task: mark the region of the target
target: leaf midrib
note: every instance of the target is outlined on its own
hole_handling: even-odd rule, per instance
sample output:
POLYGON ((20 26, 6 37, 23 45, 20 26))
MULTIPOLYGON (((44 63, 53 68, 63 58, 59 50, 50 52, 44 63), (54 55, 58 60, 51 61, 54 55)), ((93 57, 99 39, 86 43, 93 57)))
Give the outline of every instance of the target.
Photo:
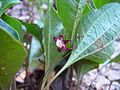
MULTIPOLYGON (((80 17, 78 21, 77 18, 79 15, 80 14, 79 7, 81 1, 79 0, 77 7, 77 11, 74 22, 73 27, 72 33, 71 40, 73 40, 75 33, 78 23, 79 22, 81 17, 80 17)), ((82 12, 82 7, 81 10, 82 12)))
POLYGON ((50 43, 51 45, 50 38, 51 40, 50 36, 51 24, 51 12, 50 14, 51 9, 50 0, 48 0, 48 14, 49 26, 48 24, 49 28, 48 33, 49 31, 48 38, 48 56, 46 65, 47 65, 46 69, 48 69, 50 62, 49 64, 50 58, 50 43))
MULTIPOLYGON (((104 32, 105 34, 107 30, 105 30, 94 42, 89 45, 87 46, 89 47, 87 47, 81 51, 81 53, 79 55, 85 51, 87 49, 93 44, 102 36, 104 35, 104 32)), ((91 30, 92 26, 103 16, 106 12, 107 11, 109 10, 107 8, 104 13, 100 15, 101 16, 97 18, 91 26, 88 31, 91 30)), ((78 57, 73 57, 75 58, 71 59, 72 61, 76 59, 78 57)), ((115 6, 111 6, 110 8, 114 7, 115 6)), ((111 27, 115 24, 113 24, 110 26, 111 27)), ((120 18, 119 17, 117 21, 116 19, 117 22, 120 18)), ((109 28, 109 29, 110 29, 111 28, 109 28)), ((87 34, 86 33, 86 35, 87 35, 87 34)), ((83 40, 84 42, 84 39, 83 40)), ((82 42, 81 41, 81 43, 82 43, 82 42)))
POLYGON ((102 48, 96 50, 90 53, 85 55, 86 56, 82 56, 82 57, 75 60, 74 58, 75 61, 71 62, 74 63, 79 60, 85 57, 93 54, 99 51, 100 51, 108 46, 114 41, 115 41, 115 39, 120 35, 120 31, 117 36, 116 34, 116 37, 112 40, 110 40, 112 41, 107 44, 102 48))

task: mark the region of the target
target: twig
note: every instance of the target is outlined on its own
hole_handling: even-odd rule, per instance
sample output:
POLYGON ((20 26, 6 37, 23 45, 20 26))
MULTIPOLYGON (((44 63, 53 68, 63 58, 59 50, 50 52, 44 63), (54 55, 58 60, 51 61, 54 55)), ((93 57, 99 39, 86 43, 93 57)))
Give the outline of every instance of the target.
POLYGON ((110 81, 110 84, 108 90, 110 90, 113 82, 114 81, 110 81))
POLYGON ((36 0, 33 0, 33 4, 30 12, 30 18, 28 22, 31 23, 33 20, 33 13, 34 7, 36 3, 36 0))

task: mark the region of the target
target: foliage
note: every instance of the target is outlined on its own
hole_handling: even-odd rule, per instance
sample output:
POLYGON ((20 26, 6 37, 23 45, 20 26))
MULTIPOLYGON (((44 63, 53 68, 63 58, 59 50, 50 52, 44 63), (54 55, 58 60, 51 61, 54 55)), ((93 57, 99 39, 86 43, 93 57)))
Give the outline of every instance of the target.
POLYGON ((1 51, 0 54, 0 85, 2 89, 3 87, 3 90, 7 90, 9 86, 11 81, 12 81, 12 79, 14 76, 17 70, 19 70, 19 69, 23 63, 23 61, 25 58, 27 53, 25 49, 18 39, 19 36, 17 32, 11 27, 1 20, 0 23, 1 21, 0 26, 0 42, 1 40, 0 51, 1 51))

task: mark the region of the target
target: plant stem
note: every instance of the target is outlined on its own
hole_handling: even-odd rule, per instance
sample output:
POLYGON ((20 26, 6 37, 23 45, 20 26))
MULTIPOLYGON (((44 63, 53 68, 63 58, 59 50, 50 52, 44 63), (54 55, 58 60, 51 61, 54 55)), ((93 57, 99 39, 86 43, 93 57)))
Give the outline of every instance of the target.
POLYGON ((63 67, 52 79, 49 83, 51 85, 54 80, 66 69, 70 66, 70 65, 69 61, 68 63, 66 63, 63 67))
MULTIPOLYGON (((43 81, 41 88, 41 90, 45 90, 45 85, 47 81, 48 78, 47 77, 49 73, 49 72, 46 71, 47 70, 49 65, 48 65, 47 61, 49 60, 49 54, 47 58, 48 59, 45 63, 45 75, 43 81), (47 72, 47 76, 46 73, 47 72)), ((48 20, 49 22, 49 29, 51 25, 50 19, 51 21, 50 17, 51 19, 51 14, 50 13, 51 9, 51 5, 50 1, 52 0, 47 0, 48 4, 48 12, 49 16, 48 14, 49 18, 48 20)), ((48 49, 48 54, 50 50, 48 49)), ((49 46, 47 47, 49 48, 49 46)))
POLYGON ((30 24, 33 20, 33 13, 34 7, 36 3, 36 0, 34 0, 30 11, 30 17, 29 22, 30 24))
POLYGON ((109 86, 108 90, 111 90, 111 88, 113 81, 111 81, 109 86))

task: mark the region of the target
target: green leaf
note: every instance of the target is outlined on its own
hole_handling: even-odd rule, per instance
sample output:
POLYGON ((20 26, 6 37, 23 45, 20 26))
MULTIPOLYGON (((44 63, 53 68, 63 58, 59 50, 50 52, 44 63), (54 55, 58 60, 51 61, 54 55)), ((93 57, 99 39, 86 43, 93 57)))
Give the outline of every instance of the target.
POLYGON ((1 3, 0 12, 0 16, 8 9, 15 4, 20 3, 20 0, 1 0, 0 3, 1 3))
POLYGON ((0 18, 0 28, 8 32, 9 32, 10 35, 15 38, 15 39, 20 40, 18 32, 15 32, 17 31, 8 24, 2 20, 0 18))
POLYGON ((8 90, 8 88, 12 80, 15 75, 15 74, 21 66, 23 63, 24 58, 25 60, 26 55, 26 51, 23 45, 16 40, 15 38, 10 35, 10 33, 4 30, 2 30, 4 29, 0 27, 0 42, 1 40, 0 47, 0 52, 1 50, 0 55, 0 85, 2 89, 3 90, 8 90))
MULTIPOLYGON (((85 57, 85 58, 98 63, 102 63, 106 62, 107 58, 108 60, 110 56, 114 54, 112 53, 114 53, 119 50, 116 50, 120 48, 117 48, 115 44, 118 44, 117 43, 115 40, 112 44, 111 42, 111 45, 110 45, 104 49, 92 55, 85 57), (110 49, 111 49, 111 50, 110 51, 110 49)), ((81 20, 81 25, 85 27, 82 27, 83 31, 82 29, 84 35, 86 35, 86 33, 87 33, 89 29, 92 24, 92 23, 88 25, 87 25, 85 20, 84 19, 83 17, 81 20), (87 26, 84 26, 85 24, 87 26), (83 23, 84 25, 82 25, 83 23)), ((113 63, 114 62, 119 62, 120 61, 118 56, 116 57, 111 59, 113 63)), ((99 12, 99 14, 95 13, 97 14, 94 14, 94 19, 97 19, 98 18, 101 13, 102 15, 102 12, 99 12)), ((107 9, 107 8, 106 7, 106 9, 107 9)), ((117 45, 117 46, 118 46, 119 45, 117 45)))
MULTIPOLYGON (((58 15, 54 9, 50 7, 49 8, 45 21, 45 24, 43 32, 44 40, 44 44, 45 60, 45 67, 46 77, 45 75, 44 79, 47 79, 48 76, 50 72, 54 70, 55 66, 59 63, 57 62, 61 62, 59 61, 62 60, 62 56, 63 54, 62 52, 58 52, 58 50, 54 40, 53 41, 53 37, 57 36, 57 37, 61 34, 63 34, 63 26, 60 19, 59 19, 58 15)), ((44 80, 44 81, 42 85, 42 90, 44 90, 44 86, 46 82, 46 80, 44 80)))
POLYGON ((97 8, 99 8, 108 3, 113 2, 120 2, 120 0, 92 0, 94 4, 96 7, 97 8))
POLYGON ((86 59, 83 60, 76 63, 75 62, 75 66, 74 64, 77 74, 77 75, 80 81, 82 79, 85 74, 89 72, 89 71, 97 68, 99 64, 86 59))
POLYGON ((80 60, 88 56, 95 54, 100 54, 100 57, 105 54, 107 57, 107 59, 111 59, 112 52, 114 51, 114 48, 112 48, 113 43, 116 38, 120 35, 120 24, 119 26, 120 20, 120 4, 116 3, 112 3, 105 5, 105 6, 98 10, 93 10, 84 17, 82 23, 83 23, 82 27, 85 32, 84 37, 81 42, 80 41, 76 49, 74 50, 73 51, 70 57, 65 65, 56 75, 53 80, 67 68, 71 65, 80 60), (106 52, 108 53, 98 53, 102 51, 102 50, 106 52), (94 17, 96 16, 96 13, 98 17, 94 17), (88 31, 87 29, 88 27, 88 31))
POLYGON ((77 27, 80 20, 80 18, 86 3, 86 0, 57 0, 57 3, 58 13, 63 23, 65 29, 64 32, 66 34, 68 34, 69 38, 68 36, 69 40, 71 37, 73 41, 73 37, 74 38, 77 27))
POLYGON ((25 26, 26 30, 26 32, 32 35, 33 35, 30 49, 29 62, 29 70, 32 72, 35 68, 36 70, 36 66, 37 67, 39 63, 35 63, 40 61, 38 61, 38 56, 39 58, 42 53, 43 55, 43 47, 42 43, 43 35, 42 30, 43 32, 43 28, 41 28, 36 24, 31 24, 24 22, 21 21, 21 23, 25 26))
POLYGON ((22 28, 22 24, 16 19, 8 15, 4 14, 1 16, 2 21, 3 20, 4 21, 17 31, 20 37, 20 40, 22 43, 23 39, 23 35, 22 28))
POLYGON ((112 61, 113 62, 120 62, 120 55, 119 55, 115 57, 112 61))
POLYGON ((46 70, 48 70, 51 66, 51 64, 52 66, 54 61, 55 63, 56 66, 58 61, 59 62, 61 59, 61 57, 62 53, 58 52, 57 47, 55 44, 55 41, 53 39, 54 36, 58 36, 63 33, 63 26, 57 14, 53 8, 51 8, 51 9, 48 13, 50 14, 47 14, 46 20, 44 28, 44 49, 46 53, 45 52, 46 66, 46 70))
POLYGON ((29 33, 35 37, 41 42, 42 42, 42 36, 43 38, 42 32, 43 28, 41 28, 36 24, 31 24, 21 21, 21 23, 25 26, 27 34, 28 33, 29 33))
POLYGON ((120 33, 120 27, 119 23, 120 17, 119 19, 120 10, 116 10, 115 8, 117 7, 120 8, 120 4, 116 3, 110 3, 112 4, 108 4, 99 10, 100 11, 95 10, 91 12, 85 16, 82 22, 84 22, 82 26, 83 26, 83 30, 87 32, 84 37, 84 38, 78 45, 77 49, 73 51, 73 52, 69 60, 73 61, 74 62, 75 62, 81 59, 82 58, 94 53, 98 52, 102 50, 106 50, 109 53, 105 54, 109 56, 113 53, 109 52, 108 51, 108 49, 112 51, 113 51, 112 46, 110 46, 113 41, 114 43, 114 41, 120 33), (96 15, 97 13, 97 16, 99 15, 99 17, 98 17, 97 18, 93 16, 96 15), (114 10, 114 15, 113 13, 114 10), (101 13, 102 11, 102 15, 101 13), (87 30, 88 28, 88 32, 87 30), (107 50, 106 48, 107 46, 107 50), (104 46, 101 46, 102 45, 104 46))
MULTIPOLYGON (((106 61, 108 58, 109 60, 109 58, 115 51, 115 47, 117 46, 113 45, 117 42, 115 40, 112 44, 111 42, 111 45, 110 45, 104 49, 92 55, 86 57, 84 58, 89 59, 93 61, 98 63, 102 63, 106 61)), ((84 35, 86 35, 88 31, 92 24, 93 23, 89 23, 89 25, 86 24, 87 21, 83 20, 87 17, 85 17, 81 19, 81 26, 83 26, 85 26, 81 28, 84 30, 82 30, 84 35), (85 25, 83 25, 83 24, 84 24, 85 25)), ((91 21, 93 21, 98 18, 99 18, 99 14, 100 15, 104 12, 100 12, 95 14, 94 13, 90 15, 93 15, 94 14, 93 18, 94 17, 93 19, 95 19, 91 21)), ((116 58, 114 58, 114 61, 120 61, 116 58)), ((103 9, 106 10, 107 10, 107 8, 103 9)), ((101 40, 100 41, 101 43, 101 40)), ((113 58, 112 57, 112 59, 113 59, 113 58)))
MULTIPOLYGON (((104 49, 92 55, 85 57, 85 58, 93 61, 98 63, 102 63, 106 61, 104 60, 107 60, 114 51, 114 47, 113 44, 114 44, 113 42, 110 46, 109 44, 109 47, 107 47, 104 49)), ((86 16, 82 18, 80 24, 81 22, 80 26, 81 24, 81 28, 83 32, 83 36, 85 36, 88 32, 89 28, 91 27, 94 22, 92 23, 86 24, 86 22, 87 22, 85 18, 86 18, 87 14, 86 16)), ((96 10, 96 14, 92 13, 91 13, 90 17, 94 17, 90 19, 94 19, 90 21, 95 21, 98 17, 99 19, 99 16, 104 12, 98 12, 98 10, 96 10)), ((102 43, 97 43, 99 42, 103 42, 100 40, 95 43, 98 44, 102 45, 102 43)), ((103 9, 105 10, 108 8, 103 9)), ((94 49, 94 46, 93 47, 94 49)), ((91 48, 92 50, 92 47, 91 48)))
POLYGON ((90 12, 91 9, 90 8, 88 2, 85 6, 84 10, 83 11, 82 16, 86 15, 89 11, 90 12))

